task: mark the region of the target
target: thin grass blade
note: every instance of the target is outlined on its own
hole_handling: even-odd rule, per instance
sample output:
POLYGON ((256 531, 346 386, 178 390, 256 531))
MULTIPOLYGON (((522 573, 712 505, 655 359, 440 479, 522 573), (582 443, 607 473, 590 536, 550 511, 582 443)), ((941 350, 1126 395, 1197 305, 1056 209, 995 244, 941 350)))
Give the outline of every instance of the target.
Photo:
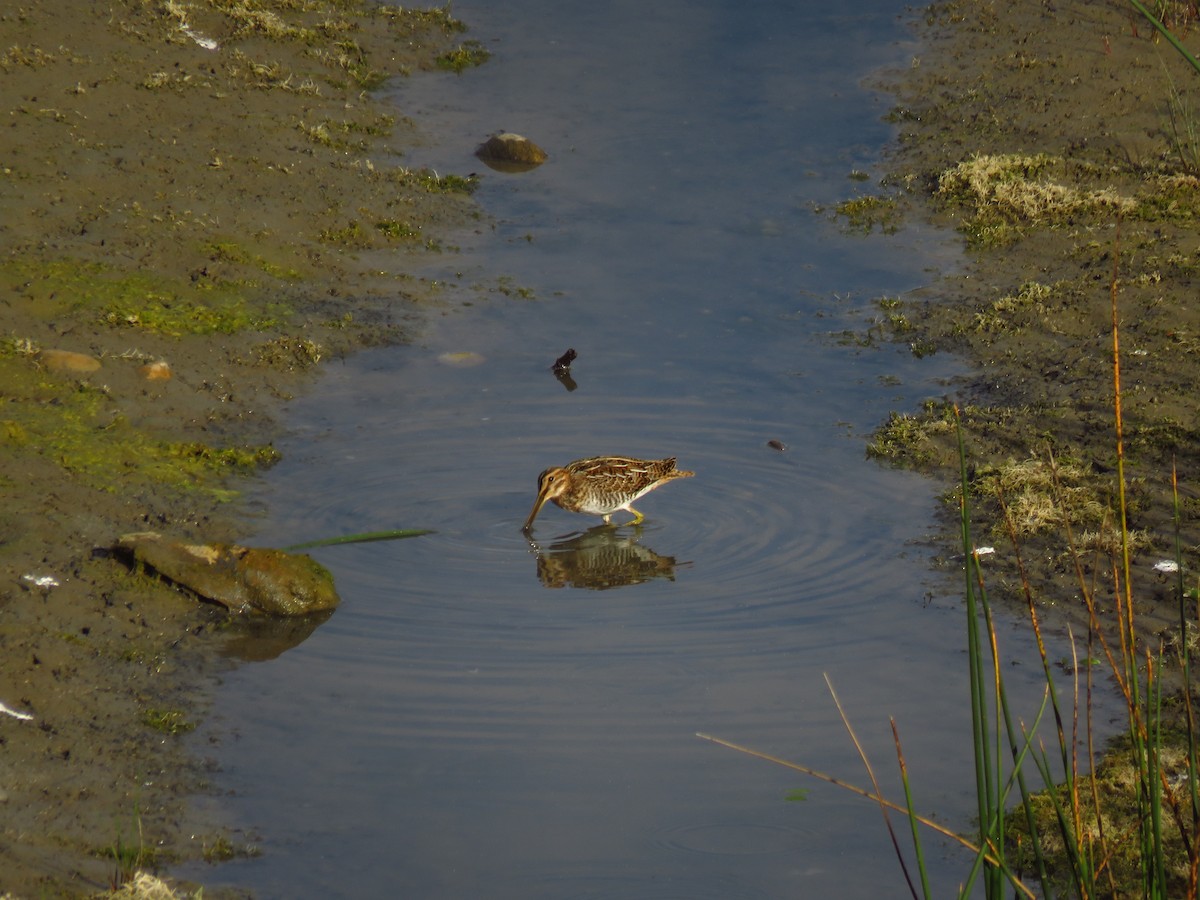
POLYGON ((291 545, 282 549, 289 552, 317 547, 402 539, 437 533, 428 529, 399 529, 364 533, 314 540, 291 545))

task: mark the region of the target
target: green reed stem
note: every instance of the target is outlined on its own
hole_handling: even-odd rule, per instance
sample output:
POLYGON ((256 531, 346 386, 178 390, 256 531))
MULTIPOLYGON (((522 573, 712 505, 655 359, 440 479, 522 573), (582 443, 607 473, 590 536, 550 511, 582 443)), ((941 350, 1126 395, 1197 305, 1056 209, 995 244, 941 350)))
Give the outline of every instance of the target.
POLYGON ((1196 70, 1200 73, 1200 61, 1186 49, 1180 41, 1160 19, 1138 0, 1130 0, 1131 3, 1163 36, 1196 70))
POLYGON ((1190 798, 1191 826, 1188 840, 1189 856, 1194 864, 1197 851, 1196 843, 1200 830, 1200 779, 1197 772, 1198 763, 1195 712, 1192 700, 1190 668, 1190 649, 1189 626, 1191 619, 1188 608, 1188 597, 1185 590, 1181 529, 1181 506, 1178 488, 1177 467, 1173 459, 1172 468, 1172 490, 1174 541, 1174 559, 1176 566, 1176 588, 1178 600, 1180 627, 1180 659, 1184 688, 1183 695, 1187 732, 1188 760, 1188 785, 1190 798))
MULTIPOLYGON (((988 720, 987 679, 979 630, 979 605, 975 585, 978 575, 978 562, 971 533, 970 490, 965 444, 959 408, 955 405, 953 409, 955 421, 960 467, 960 512, 961 538, 965 561, 965 596, 967 608, 967 634, 972 730, 981 849, 994 844, 999 854, 1003 849, 1002 837, 997 845, 990 826, 997 804, 997 773, 994 765, 988 720)), ((990 897, 1001 897, 1002 883, 999 868, 987 865, 984 875, 985 894, 990 897)), ((969 890, 979 863, 979 859, 966 883, 969 890)))
MULTIPOLYGON (((999 695, 1004 715, 1005 725, 1013 767, 1000 795, 989 830, 997 840, 1003 842, 1005 831, 1004 819, 1007 814, 1007 804, 1015 785, 1020 794, 1030 834, 1044 900, 1053 900, 1054 892, 1045 866, 1039 833, 1031 802, 1032 795, 1025 782, 1024 765, 1027 758, 1033 758, 1036 766, 1041 767, 1033 750, 1033 740, 1039 729, 1053 695, 1052 690, 1047 690, 1030 729, 1019 731, 1014 727, 1006 693, 1002 688, 999 695)), ((1001 854, 1005 872, 1012 878, 1017 877, 1009 872, 1007 861, 1001 854)))
MULTIPOLYGON (((1046 647, 1029 577, 1022 554, 1016 527, 1003 491, 999 489, 998 497, 1026 602, 1027 609, 1035 638, 1047 690, 1039 716, 1039 722, 1048 703, 1053 710, 1064 776, 1073 797, 1077 771, 1071 751, 1075 735, 1068 741, 1052 667, 1046 647)), ((1014 774, 1018 784, 1029 835, 1034 838, 1031 843, 1037 874, 1045 896, 1050 898, 1053 894, 1041 841, 1037 839, 1039 831, 1031 798, 1032 794, 1026 783, 1023 769, 1019 760, 1014 774)), ((1010 745, 1015 747, 1017 742, 1006 694, 1002 694, 1003 709, 1010 745)), ((1057 470, 1051 455, 1050 460, 1058 488, 1057 470)))
POLYGON ((1153 656, 1146 654, 1147 673, 1145 721, 1147 725, 1141 771, 1144 784, 1143 807, 1147 811, 1142 823, 1142 865, 1146 896, 1166 898, 1167 886, 1163 831, 1161 751, 1161 683, 1156 676, 1153 656))
POLYGON ((1118 287, 1119 248, 1114 253, 1114 270, 1111 286, 1111 321, 1114 423, 1116 457, 1119 525, 1121 540, 1121 560, 1119 581, 1116 586, 1118 606, 1122 611, 1120 618, 1120 629, 1124 651, 1125 667, 1134 705, 1138 706, 1138 691, 1136 635, 1133 622, 1132 591, 1124 451, 1119 331, 1118 287))
POLYGON ((905 797, 905 805, 909 822, 917 867, 920 877, 923 896, 928 900, 933 896, 931 890, 919 830, 919 818, 916 812, 910 783, 898 731, 894 718, 890 720, 905 797))
MULTIPOLYGON (((1118 305, 1120 244, 1114 250, 1113 274, 1110 287, 1111 308, 1114 426, 1117 466, 1118 507, 1121 555, 1119 572, 1114 572, 1115 595, 1129 703, 1131 751, 1138 776, 1135 790, 1140 826, 1139 832, 1144 896, 1167 897, 1161 828, 1162 820, 1158 729, 1161 706, 1149 695, 1143 711, 1138 666, 1139 653, 1134 621, 1124 453, 1118 305)), ((1152 678, 1152 660, 1147 655, 1147 678, 1152 678)), ((1142 7, 1142 11, 1166 33, 1165 28, 1142 7)), ((1120 223, 1118 219, 1117 242, 1120 235, 1120 223)), ((1148 679, 1147 692, 1152 689, 1148 679)))

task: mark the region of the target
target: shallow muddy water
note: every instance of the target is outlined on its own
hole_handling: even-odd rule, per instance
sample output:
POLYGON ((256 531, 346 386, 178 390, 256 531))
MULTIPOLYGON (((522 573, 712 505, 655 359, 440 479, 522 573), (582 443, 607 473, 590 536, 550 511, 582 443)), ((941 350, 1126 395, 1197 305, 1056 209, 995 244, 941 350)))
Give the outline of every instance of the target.
MULTIPOLYGON (((897 718, 921 808, 967 831, 972 795, 963 622, 957 598, 930 573, 921 537, 930 529, 936 484, 864 459, 864 437, 890 411, 942 393, 956 363, 838 339, 878 313, 873 299, 914 289, 956 262, 956 238, 912 229, 893 236, 846 235, 819 207, 870 189, 848 175, 873 172, 889 136, 888 99, 858 86, 874 67, 908 63, 901 3, 869 2, 837 14, 827 4, 759 3, 566 4, 525 1, 454 5, 495 54, 482 70, 414 78, 394 86, 395 104, 430 136, 405 162, 485 175, 477 199, 497 223, 463 235, 422 274, 447 282, 447 303, 414 345, 365 353, 330 368, 312 394, 294 403, 282 463, 268 474, 260 499, 265 512, 246 541, 281 546, 316 538, 394 528, 434 528, 426 537, 313 550, 335 574, 344 605, 305 641, 270 660, 244 663, 227 676, 197 749, 214 758, 221 813, 255 838, 262 856, 181 872, 211 885, 240 884, 260 896, 739 897, 899 895, 904 885, 877 808, 838 789, 696 738, 703 731, 861 783, 867 782, 824 683, 830 677, 890 793, 899 796, 888 717, 897 718), (601 453, 677 458, 696 474, 643 498, 644 525, 591 530, 596 521, 546 506, 528 542, 521 531, 542 468, 601 453), (549 150, 548 164, 518 176, 490 172, 470 152, 495 130, 521 131, 549 150), (570 391, 548 369, 569 346, 578 352, 570 391)), ((1040 698, 1030 638, 1006 624, 1008 675, 1028 719, 1040 698)), ((966 854, 931 839, 935 894, 954 888, 970 867, 966 854)))

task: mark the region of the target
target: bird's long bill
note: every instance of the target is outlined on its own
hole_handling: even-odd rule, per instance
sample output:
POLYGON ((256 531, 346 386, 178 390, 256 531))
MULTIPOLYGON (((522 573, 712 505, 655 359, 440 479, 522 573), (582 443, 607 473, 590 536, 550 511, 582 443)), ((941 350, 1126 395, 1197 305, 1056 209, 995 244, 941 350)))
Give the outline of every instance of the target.
POLYGON ((525 523, 522 530, 528 532, 541 509, 547 501, 549 493, 548 489, 544 488, 539 491, 532 510, 525 523))

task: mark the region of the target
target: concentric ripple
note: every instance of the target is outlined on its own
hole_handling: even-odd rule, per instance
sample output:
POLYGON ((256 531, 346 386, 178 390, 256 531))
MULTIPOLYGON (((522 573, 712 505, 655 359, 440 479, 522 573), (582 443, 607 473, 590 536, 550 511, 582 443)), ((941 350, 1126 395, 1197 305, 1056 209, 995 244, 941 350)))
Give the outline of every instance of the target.
POLYGON ((268 483, 288 500, 264 498, 276 516, 261 529, 273 544, 408 527, 434 530, 422 537, 320 548, 312 551, 335 575, 344 604, 302 649, 328 690, 355 702, 327 712, 351 732, 362 729, 404 745, 416 740, 454 747, 475 741, 518 745, 532 732, 553 746, 578 747, 593 742, 623 751, 612 735, 635 730, 643 750, 673 744, 712 717, 709 698, 697 687, 719 676, 744 698, 716 715, 724 723, 768 730, 780 727, 756 696, 806 666, 891 639, 896 604, 886 604, 899 567, 919 568, 899 555, 911 513, 928 504, 928 487, 864 461, 855 444, 839 435, 799 427, 801 401, 766 400, 734 383, 725 397, 692 397, 678 385, 657 385, 654 398, 551 391, 482 390, 473 371, 447 370, 434 360, 387 354, 347 365, 343 379, 324 386, 319 400, 295 412, 298 431, 268 483), (669 484, 639 500, 644 524, 597 528, 598 520, 546 506, 528 537, 522 531, 542 468, 605 453, 653 458, 673 455, 697 476, 669 484), (396 359, 405 359, 404 382, 416 385, 414 400, 392 398, 396 359))
MULTIPOLYGON (((266 527, 278 543, 392 528, 432 528, 436 533, 414 539, 327 548, 317 554, 357 598, 338 618, 360 617, 367 635, 379 635, 380 620, 441 622, 461 641, 474 631, 481 640, 494 642, 493 624, 522 621, 521 640, 536 641, 538 629, 566 624, 542 613, 546 603, 602 605, 618 616, 636 608, 639 632, 629 643, 651 653, 683 631, 720 656, 728 639, 747 629, 767 632, 853 612, 887 588, 883 574, 896 559, 908 524, 905 512, 927 502, 925 488, 908 493, 905 478, 862 460, 850 440, 812 447, 809 435, 789 424, 693 398, 665 401, 625 398, 544 399, 499 404, 488 394, 479 394, 452 410, 380 414, 343 429, 336 417, 347 399, 330 390, 325 408, 310 418, 326 437, 316 443, 303 440, 297 464, 309 482, 296 494, 287 462, 272 473, 272 481, 288 494, 288 520, 266 527), (606 453, 652 457, 674 455, 698 477, 669 484, 637 503, 647 517, 642 526, 620 526, 587 539, 615 558, 635 549, 659 577, 622 578, 616 571, 597 596, 570 596, 589 585, 576 571, 561 577, 547 575, 548 564, 582 567, 595 561, 565 554, 600 520, 545 507, 529 539, 520 529, 533 501, 538 471, 582 456, 606 453), (890 521, 879 516, 878 497, 896 494, 890 521), (783 434, 789 449, 781 452, 768 444, 783 434), (544 434, 530 435, 532 422, 543 423, 544 434)), ((345 387, 363 390, 362 382, 351 379, 345 387)))

